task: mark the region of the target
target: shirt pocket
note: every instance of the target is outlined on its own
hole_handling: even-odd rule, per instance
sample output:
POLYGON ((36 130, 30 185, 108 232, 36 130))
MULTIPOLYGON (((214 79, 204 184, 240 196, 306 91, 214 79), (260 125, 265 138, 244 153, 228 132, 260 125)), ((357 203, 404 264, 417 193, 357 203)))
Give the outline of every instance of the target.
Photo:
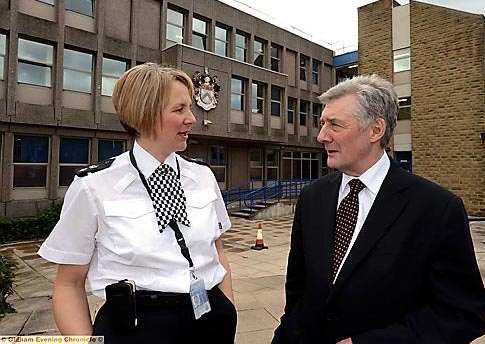
POLYGON ((103 203, 109 235, 115 246, 119 255, 126 255, 139 254, 153 252, 160 248, 160 236, 153 206, 151 200, 143 199, 126 199, 122 200, 106 201, 103 203))
POLYGON ((213 189, 202 189, 200 190, 185 191, 187 202, 187 212, 191 227, 189 231, 192 234, 198 233, 191 238, 196 241, 217 238, 218 228, 218 221, 215 209, 215 204, 217 199, 217 195, 213 189))

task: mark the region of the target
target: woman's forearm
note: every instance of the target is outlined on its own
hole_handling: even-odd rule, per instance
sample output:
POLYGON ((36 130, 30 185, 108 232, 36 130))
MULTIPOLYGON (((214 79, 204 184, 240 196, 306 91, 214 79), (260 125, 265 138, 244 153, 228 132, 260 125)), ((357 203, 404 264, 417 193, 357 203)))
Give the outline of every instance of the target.
POLYGON ((221 290, 231 301, 234 305, 234 298, 232 286, 232 278, 230 266, 224 251, 223 246, 221 239, 219 239, 215 242, 218 253, 220 262, 224 267, 227 272, 224 278, 218 286, 221 290))

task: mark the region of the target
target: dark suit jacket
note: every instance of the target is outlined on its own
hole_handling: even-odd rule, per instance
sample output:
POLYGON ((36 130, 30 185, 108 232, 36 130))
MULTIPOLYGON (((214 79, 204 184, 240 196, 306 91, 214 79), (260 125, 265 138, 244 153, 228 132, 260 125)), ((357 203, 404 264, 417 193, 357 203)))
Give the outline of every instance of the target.
POLYGON ((281 325, 276 329, 273 343, 333 343, 351 336, 354 343, 402 343, 451 344, 468 343, 485 332, 485 293, 475 257, 466 213, 461 199, 438 185, 405 171, 392 163, 390 168, 359 235, 333 286, 331 270, 338 191, 342 176, 340 172, 325 176, 303 190, 298 201, 293 225, 287 271, 285 311, 281 319, 281 325))

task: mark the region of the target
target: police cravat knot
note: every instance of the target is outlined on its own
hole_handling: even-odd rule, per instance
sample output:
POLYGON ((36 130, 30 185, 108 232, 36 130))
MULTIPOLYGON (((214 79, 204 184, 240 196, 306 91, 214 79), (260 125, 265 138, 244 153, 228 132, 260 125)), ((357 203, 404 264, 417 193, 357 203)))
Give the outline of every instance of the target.
POLYGON ((358 193, 366 186, 358 179, 352 179, 349 183, 350 191, 346 197, 341 202, 338 208, 336 216, 336 222, 333 259, 333 277, 335 278, 336 275, 349 246, 357 221, 359 206, 358 193))
POLYGON ((190 226, 186 210, 186 198, 179 179, 174 169, 167 164, 162 164, 154 171, 148 179, 148 183, 150 187, 152 200, 156 213, 159 228, 161 232, 168 224, 172 220, 185 225, 190 226))

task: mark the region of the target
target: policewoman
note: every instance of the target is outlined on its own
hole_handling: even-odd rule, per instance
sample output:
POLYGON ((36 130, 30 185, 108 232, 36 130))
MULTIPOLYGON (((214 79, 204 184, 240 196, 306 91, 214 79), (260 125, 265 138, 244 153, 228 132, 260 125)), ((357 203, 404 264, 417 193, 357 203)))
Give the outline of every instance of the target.
POLYGON ((59 221, 38 252, 42 257, 59 265, 53 289, 53 311, 58 328, 63 335, 105 335, 105 343, 233 343, 237 321, 233 298, 231 274, 220 236, 231 226, 216 179, 208 166, 183 158, 174 152, 186 150, 189 133, 196 120, 191 110, 194 88, 191 80, 184 72, 152 63, 146 63, 132 68, 121 76, 115 87, 112 99, 121 123, 135 139, 132 149, 112 159, 80 170, 66 193, 59 221), (85 287, 86 278, 93 294, 106 300, 92 325, 85 287))

